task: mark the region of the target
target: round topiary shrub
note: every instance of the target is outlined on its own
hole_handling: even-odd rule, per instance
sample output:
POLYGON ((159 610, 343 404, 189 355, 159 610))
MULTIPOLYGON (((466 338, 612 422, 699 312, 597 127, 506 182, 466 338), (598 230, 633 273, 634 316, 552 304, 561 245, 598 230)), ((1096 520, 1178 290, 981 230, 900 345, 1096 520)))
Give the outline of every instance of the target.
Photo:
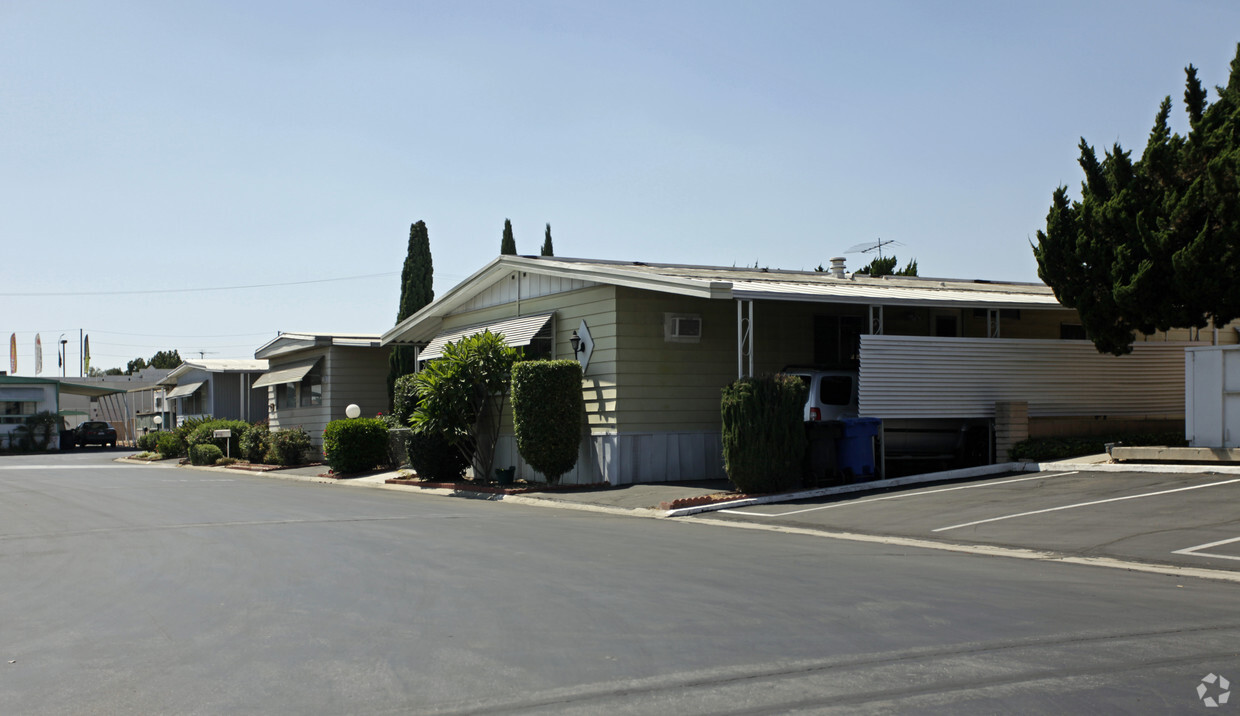
POLYGON ((173 458, 185 456, 186 448, 185 444, 178 434, 170 432, 160 432, 156 442, 156 451, 165 458, 173 458))
POLYGON ((728 477, 739 491, 747 493, 781 492, 793 488, 800 484, 802 460, 807 445, 803 416, 808 387, 797 376, 779 375, 756 378, 743 378, 724 388, 721 403, 723 456, 728 477))
POLYGON ((214 444, 206 443, 191 446, 189 452, 191 464, 196 465, 214 465, 216 461, 224 457, 223 451, 214 444))
POLYGON ((517 362, 512 369, 512 399, 514 428, 518 452, 531 467, 545 476, 550 484, 557 484, 561 475, 570 471, 577 463, 584 422, 584 402, 582 394, 582 368, 575 360, 517 362))
POLYGON ((305 464, 308 454, 313 447, 309 436, 303 428, 298 428, 285 429, 270 433, 271 445, 263 460, 268 464, 290 466, 305 464))
POLYGON ((388 445, 387 426, 382 420, 370 418, 334 420, 326 425, 323 435, 323 450, 327 464, 337 473, 353 473, 365 471, 388 463, 388 445))

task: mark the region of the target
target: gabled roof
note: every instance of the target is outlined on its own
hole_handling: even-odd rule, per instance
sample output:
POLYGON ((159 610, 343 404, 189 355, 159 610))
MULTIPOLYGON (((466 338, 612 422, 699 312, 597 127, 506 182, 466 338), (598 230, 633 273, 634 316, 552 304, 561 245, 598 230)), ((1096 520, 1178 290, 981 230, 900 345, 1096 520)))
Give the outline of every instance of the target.
POLYGON ((193 361, 185 361, 158 383, 162 385, 176 385, 179 378, 196 369, 212 373, 244 373, 263 372, 267 370, 269 363, 265 360, 231 359, 205 359, 193 361))
POLYGON ((494 283, 514 271, 711 299, 773 300, 874 305, 927 306, 962 308, 1009 308, 1054 309, 1061 307, 1050 288, 1041 284, 938 278, 850 275, 839 277, 829 272, 626 262, 557 257, 499 256, 436 300, 383 334, 381 343, 423 343, 434 337, 444 319, 494 283))
POLYGON ((279 335, 255 350, 255 359, 268 359, 312 348, 328 346, 367 347, 380 347, 380 334, 340 333, 312 333, 286 332, 279 335))

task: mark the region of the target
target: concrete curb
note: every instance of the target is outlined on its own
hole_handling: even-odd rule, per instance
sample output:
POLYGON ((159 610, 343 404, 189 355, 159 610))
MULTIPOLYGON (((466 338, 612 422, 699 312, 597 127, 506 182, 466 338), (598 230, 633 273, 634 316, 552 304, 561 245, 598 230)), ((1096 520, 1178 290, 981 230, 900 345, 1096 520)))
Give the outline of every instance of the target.
POLYGON ((953 470, 824 488, 788 493, 783 493, 675 509, 660 512, 661 517, 681 517, 706 512, 763 504, 767 504, 843 494, 879 490, 887 488, 964 479, 1008 472, 1025 472, 1038 469, 1035 463, 1013 462, 953 470))

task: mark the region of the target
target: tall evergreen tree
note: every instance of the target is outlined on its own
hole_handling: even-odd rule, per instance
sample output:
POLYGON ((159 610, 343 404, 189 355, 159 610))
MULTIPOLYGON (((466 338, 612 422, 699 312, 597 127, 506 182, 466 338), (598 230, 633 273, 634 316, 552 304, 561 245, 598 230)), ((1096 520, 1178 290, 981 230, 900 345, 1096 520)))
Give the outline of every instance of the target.
POLYGON ((549 222, 546 225, 545 239, 540 251, 540 255, 549 257, 554 256, 552 243, 551 228, 549 222))
MULTIPOLYGON (((406 256, 401 275, 401 294, 398 310, 397 323, 409 317, 434 300, 433 283, 433 267, 427 227, 424 221, 420 220, 411 225, 406 256)), ((389 372, 387 384, 390 405, 395 379, 416 371, 415 349, 411 346, 398 346, 392 348, 389 358, 389 372)))
POLYGON ((517 255, 517 250, 510 220, 506 218, 505 221, 501 246, 501 255, 517 255))
POLYGON ((1100 351, 1120 355, 1130 352, 1134 333, 1222 325, 1240 317, 1240 284, 1233 280, 1234 267, 1240 264, 1240 44, 1226 86, 1217 88, 1218 100, 1210 106, 1192 65, 1186 68, 1185 105, 1191 129, 1185 138, 1169 131, 1170 96, 1162 101, 1143 154, 1137 161, 1117 143, 1101 162, 1086 141, 1081 139, 1079 163, 1085 176, 1079 201, 1069 201, 1066 186, 1054 191, 1045 231, 1039 231, 1033 249, 1040 275, 1063 305, 1077 310, 1087 335, 1100 351))

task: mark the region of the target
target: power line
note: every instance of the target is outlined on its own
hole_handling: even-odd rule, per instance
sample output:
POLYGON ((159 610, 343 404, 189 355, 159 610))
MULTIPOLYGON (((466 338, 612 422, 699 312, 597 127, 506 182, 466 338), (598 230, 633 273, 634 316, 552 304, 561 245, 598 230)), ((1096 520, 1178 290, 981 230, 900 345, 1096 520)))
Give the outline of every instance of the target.
POLYGON ((52 292, 0 292, 0 296, 19 297, 101 296, 165 294, 178 293, 211 292, 301 285, 376 278, 399 275, 398 271, 372 274, 333 278, 289 282, 232 286, 171 289, 132 290, 114 291, 93 291, 71 292, 60 291, 52 292))

